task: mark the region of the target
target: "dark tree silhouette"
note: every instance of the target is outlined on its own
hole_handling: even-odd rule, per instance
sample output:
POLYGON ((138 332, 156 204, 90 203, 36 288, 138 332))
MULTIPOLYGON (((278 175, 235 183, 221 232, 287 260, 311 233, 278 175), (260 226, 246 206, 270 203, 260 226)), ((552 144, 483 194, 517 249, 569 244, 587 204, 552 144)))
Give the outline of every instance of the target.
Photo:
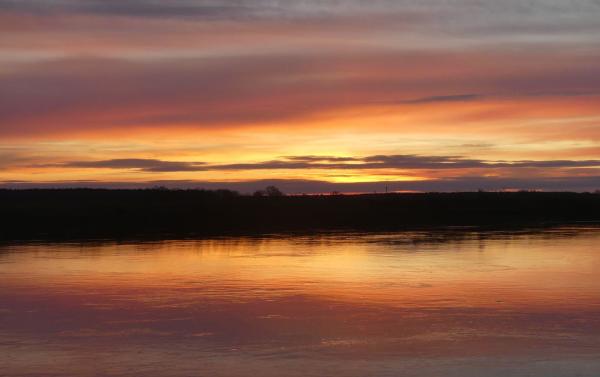
POLYGON ((267 196, 272 197, 279 197, 284 196, 283 192, 278 188, 275 186, 267 186, 265 190, 267 196))
POLYGON ((358 195, 284 195, 277 187, 258 191, 260 199, 226 190, 165 190, 161 189, 139 190, 66 189, 30 190, 0 190, 0 240, 14 240, 38 238, 110 238, 169 235, 232 234, 236 233, 253 234, 293 231, 307 231, 345 229, 366 231, 373 230, 421 229, 427 227, 466 226, 493 227, 543 226, 579 222, 592 222, 600 224, 600 195, 592 193, 509 192, 450 193, 358 195))

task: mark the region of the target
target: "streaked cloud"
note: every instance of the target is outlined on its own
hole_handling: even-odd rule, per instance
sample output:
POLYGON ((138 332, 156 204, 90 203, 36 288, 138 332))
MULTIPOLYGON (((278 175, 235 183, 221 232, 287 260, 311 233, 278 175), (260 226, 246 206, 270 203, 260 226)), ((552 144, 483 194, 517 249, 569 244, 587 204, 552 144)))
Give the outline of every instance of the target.
POLYGON ((418 169, 469 169, 478 168, 483 169, 490 168, 563 168, 600 167, 600 160, 583 160, 579 161, 571 160, 523 161, 486 161, 454 156, 385 155, 376 155, 363 157, 299 156, 291 156, 284 159, 250 163, 224 164, 208 164, 200 162, 189 162, 167 161, 152 159, 119 159, 96 161, 73 161, 50 165, 46 167, 75 168, 135 169, 148 172, 165 172, 221 170, 269 170, 292 169, 334 169, 338 170, 347 169, 354 170, 377 169, 399 169, 403 170, 418 169))
POLYGON ((436 96, 405 100, 404 99, 403 103, 412 104, 425 104, 443 102, 463 102, 474 101, 483 99, 483 95, 477 94, 460 94, 456 95, 436 96))
POLYGON ((93 161, 80 161, 68 162, 63 164, 53 165, 54 166, 69 168, 98 168, 121 169, 139 169, 144 171, 153 172, 182 171, 194 171, 201 170, 204 164, 200 162, 186 162, 164 161, 153 159, 111 159, 113 160, 93 161))
MULTIPOLYGON (((491 103, 506 105, 511 98, 531 102, 531 109, 546 105, 538 100, 544 95, 554 97, 577 90, 595 93, 600 86, 600 67, 587 58, 570 56, 568 60, 552 59, 541 72, 537 60, 552 58, 542 53, 515 61, 511 54, 491 54, 487 56, 471 56, 468 52, 459 57, 427 53, 367 53, 358 55, 346 54, 239 56, 231 58, 187 59, 174 61, 134 62, 110 59, 72 59, 24 65, 17 70, 0 74, 0 134, 9 135, 61 132, 76 129, 80 131, 181 125, 194 128, 208 128, 245 125, 268 124, 290 120, 299 120, 354 108, 400 107, 414 105, 458 104, 466 102, 486 101, 486 96, 501 96, 491 103), (441 90, 446 93, 440 95, 427 95, 441 90), (482 94, 465 94, 474 91, 482 94)), ((584 114, 597 114, 596 107, 587 104, 588 97, 569 97, 563 99, 563 111, 568 112, 571 103, 589 107, 584 114)), ((490 114, 489 118, 498 119, 502 114, 490 114)))

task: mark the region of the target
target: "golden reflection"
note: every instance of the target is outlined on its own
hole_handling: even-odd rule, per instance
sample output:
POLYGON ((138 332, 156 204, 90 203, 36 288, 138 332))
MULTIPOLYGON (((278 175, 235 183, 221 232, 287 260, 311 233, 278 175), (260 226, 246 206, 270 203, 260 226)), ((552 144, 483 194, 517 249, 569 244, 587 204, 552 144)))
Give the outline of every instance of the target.
POLYGON ((6 258, 12 260, 10 270, 2 271, 4 284, 22 284, 51 287, 55 284, 89 286, 96 290, 107 289, 124 289, 201 288, 218 289, 223 278, 229 287, 236 287, 236 291, 223 293, 243 296, 251 293, 253 287, 269 288, 273 292, 283 291, 350 302, 359 301, 390 305, 471 305, 501 307, 525 305, 529 307, 567 304, 587 307, 591 303, 577 298, 587 296, 594 297, 600 289, 600 280, 594 273, 600 266, 600 257, 585 243, 574 243, 570 240, 538 240, 530 245, 527 239, 476 240, 474 233, 463 240, 417 245, 404 238, 397 240, 394 235, 370 236, 340 240, 335 235, 297 240, 284 238, 253 239, 249 238, 197 241, 176 241, 134 244, 111 244, 92 246, 23 246, 27 253, 10 253, 6 258))
POLYGON ((247 376, 249 367, 259 376, 279 376, 281 370, 297 370, 308 376, 321 376, 325 369, 343 376, 384 375, 391 370, 406 376, 434 377, 442 370, 457 376, 478 376, 509 371, 515 366, 535 377, 556 375, 551 369, 540 367, 538 361, 546 359, 568 371, 600 371, 596 356, 600 350, 600 255, 597 251, 600 234, 596 229, 561 229, 534 233, 418 232, 373 235, 339 234, 316 236, 284 236, 153 242, 14 245, 0 247, 0 354, 7 356, 2 365, 10 376, 52 375, 91 376, 101 368, 122 376, 133 370, 149 370, 149 376, 186 376, 199 369, 208 375, 247 376), (94 360, 90 370, 80 360, 94 360))

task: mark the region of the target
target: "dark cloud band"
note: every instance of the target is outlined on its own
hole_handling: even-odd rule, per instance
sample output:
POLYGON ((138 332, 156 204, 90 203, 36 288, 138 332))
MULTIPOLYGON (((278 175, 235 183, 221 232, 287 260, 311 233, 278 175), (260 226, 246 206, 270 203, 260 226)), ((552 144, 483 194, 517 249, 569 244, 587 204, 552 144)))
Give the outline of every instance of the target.
POLYGON ((393 169, 404 170, 479 169, 510 168, 512 169, 537 168, 559 169, 566 168, 591 168, 600 167, 600 160, 581 160, 513 161, 489 161, 452 156, 388 155, 377 155, 368 157, 292 156, 283 159, 252 163, 218 164, 208 164, 200 162, 189 162, 167 161, 152 159, 118 159, 95 161, 73 161, 50 165, 52 167, 71 168, 135 169, 146 172, 172 172, 246 170, 323 169, 352 170, 393 169))
POLYGON ((528 190, 594 192, 600 187, 600 176, 579 177, 574 175, 560 178, 507 178, 465 177, 449 179, 434 179, 426 181, 390 181, 350 183, 337 183, 313 180, 258 180, 235 182, 214 182, 187 180, 164 180, 141 182, 62 181, 58 182, 46 182, 0 181, 0 188, 18 189, 35 188, 120 188, 131 189, 150 188, 160 186, 175 189, 230 189, 245 193, 250 193, 271 185, 277 186, 287 194, 311 194, 336 192, 364 193, 401 191, 444 192, 474 191, 481 190, 528 190))

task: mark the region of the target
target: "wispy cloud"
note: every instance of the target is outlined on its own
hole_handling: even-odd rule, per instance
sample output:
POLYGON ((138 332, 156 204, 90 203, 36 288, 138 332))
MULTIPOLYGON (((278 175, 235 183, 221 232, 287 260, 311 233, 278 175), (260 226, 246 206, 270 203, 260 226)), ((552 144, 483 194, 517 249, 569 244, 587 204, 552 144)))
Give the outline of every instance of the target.
MULTIPOLYGON (((600 68, 584 58, 552 59, 551 55, 534 53, 528 58, 514 63, 515 56, 501 54, 449 56, 441 53, 412 53, 366 52, 360 55, 349 53, 311 55, 301 54, 281 54, 140 62, 134 62, 121 59, 70 59, 23 65, 17 70, 0 73, 0 135, 43 134, 73 131, 83 132, 110 129, 128 129, 142 126, 158 128, 179 125, 200 129, 265 124, 293 120, 305 120, 318 115, 358 108, 443 103, 456 106, 502 95, 502 100, 517 99, 527 100, 527 93, 537 93, 529 103, 533 110, 541 108, 540 93, 572 92, 576 88, 593 92, 600 84, 600 68), (487 94, 468 94, 426 95, 441 90, 451 93, 474 91, 487 94), (552 60, 541 71, 536 61, 540 59, 552 60), (505 65, 511 65, 518 74, 504 72, 505 65)), ((589 99, 570 96, 565 100, 589 108, 585 113, 593 112, 589 99)), ((480 114, 486 120, 518 115, 517 110, 510 112, 503 113, 480 114)), ((567 102, 562 108, 568 113, 570 108, 567 102)))
POLYGON ((415 99, 407 100, 402 101, 402 103, 411 104, 423 104, 443 102, 466 102, 471 101, 480 100, 484 98, 484 96, 480 94, 461 94, 459 95, 433 96, 415 99))
POLYGON ((178 0, 160 1, 128 0, 111 1, 97 0, 71 0, 55 1, 31 0, 4 0, 0 5, 0 9, 42 14, 47 13, 77 13, 120 16, 149 17, 188 17, 215 19, 234 19, 274 12, 278 7, 269 6, 266 1, 246 1, 228 0, 227 2, 178 0))

